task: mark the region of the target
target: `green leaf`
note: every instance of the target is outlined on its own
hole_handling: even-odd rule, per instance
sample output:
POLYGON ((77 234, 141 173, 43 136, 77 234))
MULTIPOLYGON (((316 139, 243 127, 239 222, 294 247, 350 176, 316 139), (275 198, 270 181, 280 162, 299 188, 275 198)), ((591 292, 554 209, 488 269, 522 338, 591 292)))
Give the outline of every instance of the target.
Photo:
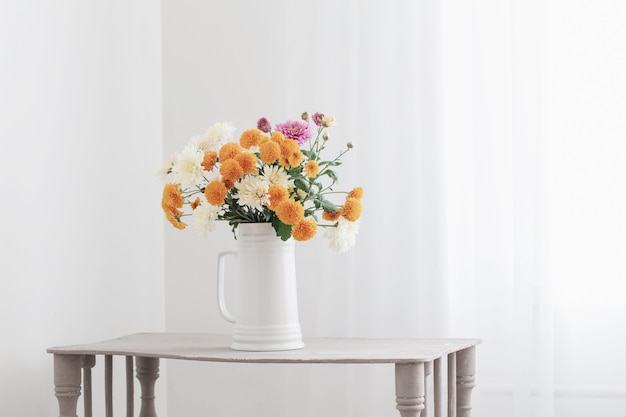
POLYGON ((288 240, 291 236, 292 225, 287 225, 282 222, 276 217, 275 216, 272 220, 272 225, 278 237, 279 237, 284 241, 288 240))
POLYGON ((308 192, 309 190, 309 183, 302 178, 296 178, 294 182, 297 188, 308 192))
POLYGON ((323 172, 323 175, 327 175, 328 176, 332 179, 336 181, 338 178, 335 172, 331 170, 327 170, 323 172))

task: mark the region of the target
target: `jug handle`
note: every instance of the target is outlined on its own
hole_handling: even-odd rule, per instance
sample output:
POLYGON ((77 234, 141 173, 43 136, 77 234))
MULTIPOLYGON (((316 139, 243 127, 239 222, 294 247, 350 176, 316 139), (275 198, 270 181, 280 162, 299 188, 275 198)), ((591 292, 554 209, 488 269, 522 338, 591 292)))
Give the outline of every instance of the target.
POLYGON ((226 305, 225 294, 225 287, 224 283, 225 273, 225 264, 226 256, 231 255, 237 257, 237 252, 233 251, 226 251, 218 253, 218 272, 217 287, 218 303, 221 315, 227 322, 235 323, 235 318, 229 311, 226 305))

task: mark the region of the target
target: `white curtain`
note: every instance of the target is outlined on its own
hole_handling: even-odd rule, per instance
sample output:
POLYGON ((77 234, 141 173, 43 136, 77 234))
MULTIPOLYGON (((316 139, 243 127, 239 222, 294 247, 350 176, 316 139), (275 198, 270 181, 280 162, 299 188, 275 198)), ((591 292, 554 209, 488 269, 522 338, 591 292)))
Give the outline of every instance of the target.
MULTIPOLYGON (((263 115, 275 121, 296 117, 304 110, 331 113, 340 121, 331 136, 332 146, 340 150, 349 139, 357 145, 340 170, 342 187, 364 186, 364 212, 356 248, 344 256, 331 253, 320 238, 297 248, 301 323, 307 336, 428 337, 481 337, 485 341, 478 349, 478 385, 474 397, 477 416, 618 416, 626 405, 625 359, 619 355, 626 343, 619 326, 626 317, 622 299, 624 274, 624 137, 625 57, 623 20, 626 8, 614 0, 595 3, 533 0, 348 1, 199 3, 163 0, 165 152, 171 153, 214 121, 232 120, 242 131, 263 115)), ((168 367, 170 411, 195 407, 217 415, 394 415, 392 369, 355 367, 335 368, 215 368, 200 370, 185 363, 168 367), (205 372, 220 377, 209 383, 205 372)), ((166 231, 166 319, 168 330, 229 331, 220 320, 212 298, 214 253, 234 245, 226 227, 205 241, 166 231), (201 267, 187 261, 210 254, 201 267)))

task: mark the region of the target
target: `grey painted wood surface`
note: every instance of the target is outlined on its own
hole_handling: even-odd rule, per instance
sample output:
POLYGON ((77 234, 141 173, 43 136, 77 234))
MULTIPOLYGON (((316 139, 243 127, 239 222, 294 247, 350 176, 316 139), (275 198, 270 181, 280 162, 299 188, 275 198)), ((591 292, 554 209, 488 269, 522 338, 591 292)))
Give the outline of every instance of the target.
MULTIPOLYGON (((141 406, 140 417, 156 417, 154 389, 158 377, 160 359, 248 363, 284 363, 301 364, 332 363, 340 364, 361 363, 394 363, 395 369, 396 407, 402 417, 424 417, 433 410, 435 417, 442 416, 442 393, 443 377, 441 369, 441 360, 448 360, 448 417, 471 417, 471 392, 475 385, 475 346, 481 343, 481 339, 388 339, 344 338, 306 338, 304 349, 268 352, 237 351, 230 348, 231 336, 227 335, 196 333, 139 333, 101 342, 70 346, 50 347, 47 352, 54 354, 54 370, 55 392, 59 401, 60 417, 75 417, 81 386, 80 370, 93 367, 93 355, 104 355, 106 359, 116 355, 127 356, 127 371, 132 371, 132 357, 136 357, 136 374, 141 386, 141 406), (434 408, 427 403, 427 379, 432 373, 434 381, 434 408)), ((127 401, 132 401, 132 384, 126 390, 130 394, 127 401)), ((132 406, 127 405, 127 416, 132 417, 132 406)), ((91 381, 85 380, 83 384, 86 390, 91 386, 91 381)), ((90 392, 86 400, 91 408, 90 392)), ((107 414, 111 406, 107 401, 107 414)))

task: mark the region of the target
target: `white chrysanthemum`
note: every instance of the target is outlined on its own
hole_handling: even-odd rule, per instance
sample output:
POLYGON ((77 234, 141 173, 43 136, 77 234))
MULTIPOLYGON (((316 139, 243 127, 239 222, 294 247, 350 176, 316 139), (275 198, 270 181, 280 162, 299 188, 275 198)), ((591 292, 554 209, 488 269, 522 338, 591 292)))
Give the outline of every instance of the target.
POLYGON ((344 252, 352 248, 355 244, 359 226, 358 222, 352 222, 342 217, 338 219, 336 227, 327 228, 325 232, 324 236, 329 239, 329 247, 334 250, 340 253, 344 252))
POLYGON ((200 235, 204 235, 208 232, 214 229, 217 218, 221 208, 210 204, 208 202, 204 202, 197 207, 192 213, 192 223, 195 231, 200 235))
POLYGON ((206 131, 204 135, 195 137, 190 140, 192 144, 202 151, 212 151, 216 152, 227 142, 231 142, 234 137, 235 126, 230 122, 221 122, 215 123, 206 131))
POLYGON ((276 166, 264 165, 262 173, 263 177, 267 180, 270 185, 274 185, 274 184, 282 186, 285 188, 289 189, 291 184, 289 183, 291 182, 287 172, 282 167, 276 166))
POLYGON ((269 203, 269 184, 263 177, 248 175, 235 184, 237 191, 233 196, 234 198, 238 199, 238 204, 242 206, 247 206, 252 209, 255 209, 259 211, 263 211, 263 206, 269 203))
POLYGON ((191 187, 201 182, 203 175, 203 169, 202 164, 204 156, 202 152, 192 145, 188 145, 176 157, 172 169, 175 176, 175 181, 181 184, 181 187, 186 188, 191 187))
POLYGON ((162 167, 162 168, 157 171, 157 175, 161 181, 165 180, 166 176, 171 172, 175 162, 176 154, 174 154, 166 161, 162 167))

